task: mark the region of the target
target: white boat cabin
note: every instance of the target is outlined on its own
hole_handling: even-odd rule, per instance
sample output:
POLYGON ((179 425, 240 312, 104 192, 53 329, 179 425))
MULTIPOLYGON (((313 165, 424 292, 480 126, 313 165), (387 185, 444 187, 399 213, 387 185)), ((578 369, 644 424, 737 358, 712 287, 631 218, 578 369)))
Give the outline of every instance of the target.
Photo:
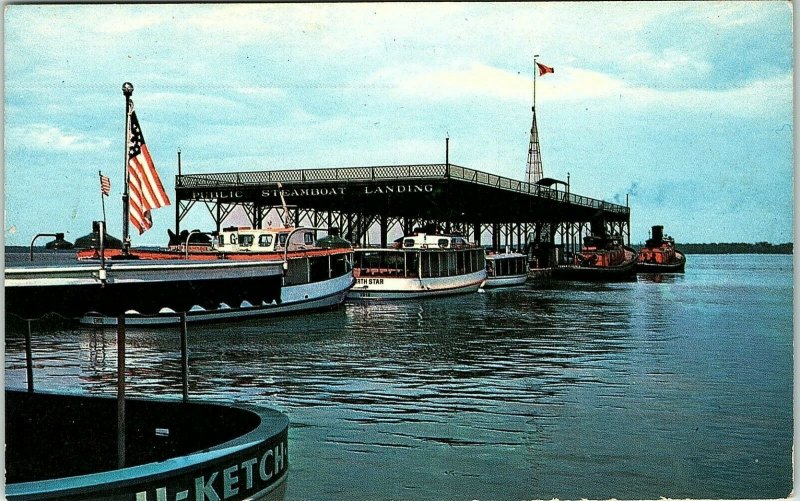
POLYGON ((290 237, 289 250, 300 250, 315 247, 315 230, 311 229, 281 228, 273 228, 259 229, 230 227, 224 229, 212 242, 212 248, 221 252, 282 252, 286 249, 287 241, 290 237))
POLYGON ((441 235, 421 233, 416 234, 403 237, 402 242, 402 248, 407 249, 426 249, 430 248, 451 249, 457 249, 467 247, 469 244, 463 237, 459 236, 441 235))

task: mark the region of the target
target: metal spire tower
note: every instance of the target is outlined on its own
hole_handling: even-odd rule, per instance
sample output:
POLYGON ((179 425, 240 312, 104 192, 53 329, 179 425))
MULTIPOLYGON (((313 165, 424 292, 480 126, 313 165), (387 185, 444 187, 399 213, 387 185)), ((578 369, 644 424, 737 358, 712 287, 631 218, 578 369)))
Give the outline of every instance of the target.
POLYGON ((536 117, 536 80, 537 66, 536 59, 539 55, 534 55, 534 71, 533 94, 532 117, 532 122, 526 172, 526 181, 529 183, 535 183, 543 178, 543 173, 540 147, 536 117))

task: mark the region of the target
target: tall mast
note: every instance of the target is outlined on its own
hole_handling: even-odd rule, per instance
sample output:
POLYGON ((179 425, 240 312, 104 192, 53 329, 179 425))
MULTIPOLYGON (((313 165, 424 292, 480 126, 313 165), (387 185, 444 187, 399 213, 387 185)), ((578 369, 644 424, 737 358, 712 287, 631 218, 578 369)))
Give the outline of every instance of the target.
POLYGON ((537 70, 536 59, 539 55, 534 55, 534 65, 533 94, 532 117, 532 122, 526 172, 526 181, 529 183, 535 183, 543 178, 543 173, 537 123, 535 106, 536 104, 536 77, 537 70))
POLYGON ((128 171, 130 138, 130 130, 131 96, 134 89, 132 83, 126 82, 122 85, 122 90, 126 100, 125 107, 125 134, 124 147, 125 151, 124 162, 124 189, 122 197, 123 201, 122 225, 123 231, 123 253, 128 254, 130 247, 129 224, 129 175, 128 171))
MULTIPOLYGON (((175 209, 175 233, 177 236, 180 232, 180 201, 176 199, 175 209)), ((181 165, 181 150, 179 147, 177 150, 177 163, 178 175, 176 179, 176 188, 177 188, 178 182, 182 174, 181 165)), ((177 189, 176 190, 176 197, 177 199, 177 189)))

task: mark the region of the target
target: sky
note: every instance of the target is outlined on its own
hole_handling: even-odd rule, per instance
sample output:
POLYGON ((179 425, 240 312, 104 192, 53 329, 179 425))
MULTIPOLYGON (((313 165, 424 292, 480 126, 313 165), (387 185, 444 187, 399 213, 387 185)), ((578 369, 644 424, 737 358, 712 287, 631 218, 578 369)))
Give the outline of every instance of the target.
MULTIPOLYGON (((631 243, 644 242, 652 225, 660 224, 679 242, 793 242, 792 5, 784 1, 744 2, 299 4, 6 5, 4 15, 4 244, 28 245, 36 233, 65 232, 70 241, 90 232, 92 220, 103 219, 98 171, 111 178, 112 192, 105 202, 110 235, 121 236, 125 114, 122 83, 133 82, 135 108, 150 152, 172 201, 179 148, 183 174, 304 168, 444 163, 446 137, 450 138, 450 163, 515 179, 524 180, 530 131, 534 56, 556 71, 536 79, 536 106, 544 176, 569 181, 573 193, 631 206, 631 243)), ((133 232, 133 245, 164 245, 175 217, 173 206, 153 211, 154 228, 140 236, 133 232)), ((195 206, 180 226, 211 230, 214 222, 203 206, 195 206)))

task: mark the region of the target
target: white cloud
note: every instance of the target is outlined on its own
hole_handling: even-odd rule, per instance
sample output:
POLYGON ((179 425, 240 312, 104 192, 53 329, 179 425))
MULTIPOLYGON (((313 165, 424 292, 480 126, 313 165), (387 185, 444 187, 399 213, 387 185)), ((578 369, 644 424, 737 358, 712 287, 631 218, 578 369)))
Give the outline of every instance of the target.
POLYGON ((527 87, 530 94, 530 80, 517 74, 477 62, 468 62, 449 69, 429 68, 417 65, 380 70, 365 78, 365 87, 389 87, 398 96, 437 100, 444 99, 456 99, 467 96, 486 96, 505 99, 518 99, 527 87))
MULTIPOLYGON (((791 107, 792 77, 788 75, 766 80, 752 81, 743 86, 719 89, 683 87, 676 90, 633 85, 612 75, 584 69, 557 66, 555 74, 537 78, 537 101, 565 101, 606 100, 610 98, 625 99, 628 106, 687 108, 709 110, 725 115, 744 116, 791 107)), ((392 81, 391 93, 397 98, 442 101, 456 100, 467 97, 480 97, 530 102, 533 82, 531 78, 476 62, 458 64, 451 68, 426 68, 418 65, 384 69, 374 73, 366 78, 366 86, 381 87, 392 81)), ((671 72, 676 65, 684 64, 699 69, 704 68, 703 63, 676 56, 658 60, 641 52, 640 59, 649 61, 654 71, 671 72)))
MULTIPOLYGON (((756 26, 762 23, 771 21, 770 16, 774 14, 773 8, 765 8, 765 2, 755 1, 732 2, 727 1, 723 2, 713 2, 714 9, 706 9, 702 2, 697 5, 692 5, 697 8, 686 19, 691 22, 705 23, 714 28, 738 28, 749 25, 756 26)), ((787 20, 791 17, 792 2, 774 2, 770 7, 786 8, 787 20)))
POLYGON ((36 123, 21 127, 9 128, 6 140, 6 148, 10 149, 19 147, 56 152, 77 152, 101 150, 110 147, 111 141, 104 139, 98 139, 63 131, 57 127, 45 124, 36 123))
POLYGON ((658 78, 662 77, 680 81, 683 77, 689 77, 693 80, 706 77, 712 71, 712 66, 709 62, 698 59, 690 55, 672 48, 667 48, 660 54, 642 51, 634 53, 626 57, 626 62, 630 68, 635 68, 637 73, 653 76, 658 78))

